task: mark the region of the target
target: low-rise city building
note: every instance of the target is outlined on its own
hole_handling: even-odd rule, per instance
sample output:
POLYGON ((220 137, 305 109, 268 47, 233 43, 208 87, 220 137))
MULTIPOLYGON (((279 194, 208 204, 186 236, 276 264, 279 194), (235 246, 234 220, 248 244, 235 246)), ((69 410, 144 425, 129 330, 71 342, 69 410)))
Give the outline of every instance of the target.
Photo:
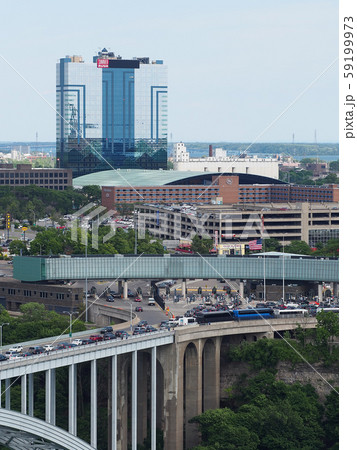
POLYGON ((0 163, 0 185, 17 186, 22 186, 35 185, 41 187, 57 190, 63 190, 68 187, 72 186, 72 171, 69 169, 45 168, 33 168, 31 164, 18 164, 15 168, 13 164, 0 163))
MULTIPOLYGON (((196 234, 212 238, 215 245, 235 242, 244 243, 263 237, 266 239, 273 238, 287 245, 293 241, 304 241, 312 248, 319 242, 326 244, 330 239, 339 238, 339 208, 337 203, 290 203, 282 204, 270 203, 242 206, 236 205, 215 205, 194 207, 190 209, 178 205, 168 206, 146 204, 138 206, 138 224, 139 228, 148 230, 151 234, 161 239, 174 239, 178 240, 191 239, 196 234)), ((235 248, 234 253, 243 254, 235 248)), ((224 245, 221 249, 223 254, 224 245)))

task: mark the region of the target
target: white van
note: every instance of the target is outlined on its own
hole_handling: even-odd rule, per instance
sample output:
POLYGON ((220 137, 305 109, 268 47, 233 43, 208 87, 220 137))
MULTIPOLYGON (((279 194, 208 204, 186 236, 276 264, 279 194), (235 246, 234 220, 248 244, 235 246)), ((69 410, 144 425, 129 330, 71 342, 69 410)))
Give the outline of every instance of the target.
POLYGON ((154 298, 149 298, 148 301, 148 306, 155 306, 156 302, 155 302, 154 298))
POLYGON ((178 325, 180 326, 191 325, 196 324, 196 319, 192 317, 180 317, 178 320, 178 325))

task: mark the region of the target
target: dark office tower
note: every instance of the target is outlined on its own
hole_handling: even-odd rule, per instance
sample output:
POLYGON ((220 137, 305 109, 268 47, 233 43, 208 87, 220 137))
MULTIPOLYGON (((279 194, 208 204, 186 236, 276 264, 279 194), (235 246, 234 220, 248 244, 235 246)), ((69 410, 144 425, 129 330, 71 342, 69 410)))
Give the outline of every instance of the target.
POLYGON ((162 60, 151 61, 145 57, 126 60, 104 49, 93 58, 93 63, 85 63, 81 56, 62 57, 57 65, 57 105, 56 135, 57 149, 57 167, 73 169, 73 177, 97 171, 121 168, 167 169, 167 69, 162 60))

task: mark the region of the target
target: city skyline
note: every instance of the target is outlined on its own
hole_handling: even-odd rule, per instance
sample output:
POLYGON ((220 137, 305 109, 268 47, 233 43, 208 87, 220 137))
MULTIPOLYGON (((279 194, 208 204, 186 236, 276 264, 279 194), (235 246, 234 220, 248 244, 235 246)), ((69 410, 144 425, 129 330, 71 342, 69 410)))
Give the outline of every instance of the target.
POLYGON ((3 47, 1 62, 3 81, 1 93, 7 112, 3 118, 3 131, 0 141, 35 141, 37 132, 39 141, 55 141, 55 63, 65 55, 81 54, 87 62, 103 46, 127 59, 133 55, 163 59, 169 68, 169 108, 168 141, 196 142, 291 142, 294 134, 294 142, 338 142, 338 69, 335 61, 338 55, 338 4, 332 1, 272 2, 254 1, 250 3, 227 1, 219 5, 185 2, 167 8, 162 0, 149 4, 139 1, 140 7, 108 1, 105 14, 93 1, 86 2, 86 20, 81 23, 82 5, 69 3, 65 0, 62 9, 55 12, 47 2, 39 1, 36 7, 23 3, 3 6, 4 15, 9 18, 4 25, 3 32, 11 37, 8 45, 3 47), (71 15, 67 15, 66 5, 70 5, 71 15), (14 28, 16 16, 16 34, 14 28))

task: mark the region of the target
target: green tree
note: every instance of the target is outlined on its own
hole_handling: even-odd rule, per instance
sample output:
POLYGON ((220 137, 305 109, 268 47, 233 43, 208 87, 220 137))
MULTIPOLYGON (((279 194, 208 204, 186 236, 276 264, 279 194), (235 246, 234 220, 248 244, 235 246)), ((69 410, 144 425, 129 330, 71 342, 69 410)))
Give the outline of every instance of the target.
POLYGON ((323 310, 316 315, 317 322, 316 329, 316 337, 317 343, 327 347, 329 344, 333 343, 334 339, 339 336, 339 317, 337 313, 331 312, 327 312, 323 310))
POLYGON ((263 242, 263 250, 264 248, 266 252, 278 251, 281 251, 281 247, 280 242, 276 239, 273 238, 269 239, 264 239, 263 242))
POLYGON ((285 247, 285 252, 288 253, 298 254, 305 255, 309 255, 311 254, 311 250, 309 246, 306 242, 302 241, 292 241, 289 245, 285 247))
POLYGON ((88 186, 83 186, 81 193, 85 195, 87 198, 89 202, 93 202, 100 203, 101 201, 101 190, 100 186, 94 185, 86 185, 88 186))
POLYGON ((197 234, 193 237, 192 241, 191 248, 193 252, 201 254, 208 254, 213 245, 213 243, 212 239, 210 239, 200 238, 197 234))
POLYGON ((16 240, 16 239, 12 241, 9 246, 9 250, 11 254, 18 255, 22 254, 24 256, 28 254, 28 252, 27 247, 25 242, 21 240, 16 240))
POLYGON ((330 171, 337 172, 339 172, 339 162, 338 160, 336 161, 331 161, 329 165, 329 167, 330 171))

